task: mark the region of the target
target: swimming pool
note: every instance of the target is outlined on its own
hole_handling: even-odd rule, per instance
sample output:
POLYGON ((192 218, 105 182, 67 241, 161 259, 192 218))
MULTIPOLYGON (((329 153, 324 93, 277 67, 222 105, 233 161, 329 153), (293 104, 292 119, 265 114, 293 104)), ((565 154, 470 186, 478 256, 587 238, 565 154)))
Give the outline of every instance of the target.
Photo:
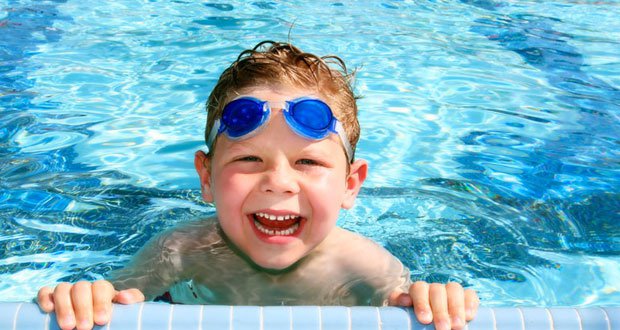
POLYGON ((372 169, 355 209, 341 214, 340 226, 369 236, 384 245, 411 268, 415 279, 434 281, 454 280, 478 290, 485 306, 620 306, 620 76, 620 2, 456 1, 354 1, 286 4, 266 1, 193 2, 189 1, 0 1, 0 236, 0 301, 29 301, 40 286, 66 281, 102 278, 106 272, 123 264, 153 234, 178 223, 214 214, 201 200, 192 164, 193 152, 203 146, 204 102, 218 75, 237 53, 263 39, 287 40, 290 30, 292 41, 310 52, 339 54, 351 66, 360 67, 357 78, 362 136, 356 156, 369 160, 372 169))

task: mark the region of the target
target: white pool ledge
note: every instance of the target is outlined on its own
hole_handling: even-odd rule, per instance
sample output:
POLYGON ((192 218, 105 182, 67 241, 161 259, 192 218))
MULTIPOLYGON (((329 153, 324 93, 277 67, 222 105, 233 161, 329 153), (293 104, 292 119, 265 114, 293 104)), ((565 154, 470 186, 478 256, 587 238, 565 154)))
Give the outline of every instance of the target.
MULTIPOLYGON (((127 330, 143 329, 148 330, 205 330, 209 329, 252 330, 367 329, 433 329, 433 326, 424 326, 417 322, 410 309, 393 307, 336 307, 298 306, 294 307, 280 306, 259 307, 255 306, 208 306, 174 305, 158 303, 144 303, 132 305, 115 305, 111 323, 94 329, 127 330)), ((469 323, 467 329, 472 330, 517 330, 559 329, 592 330, 620 330, 620 307, 596 308, 481 308, 475 320, 469 323)), ((0 329, 27 330, 51 330, 58 329, 55 316, 42 313, 35 303, 0 303, 0 329)))

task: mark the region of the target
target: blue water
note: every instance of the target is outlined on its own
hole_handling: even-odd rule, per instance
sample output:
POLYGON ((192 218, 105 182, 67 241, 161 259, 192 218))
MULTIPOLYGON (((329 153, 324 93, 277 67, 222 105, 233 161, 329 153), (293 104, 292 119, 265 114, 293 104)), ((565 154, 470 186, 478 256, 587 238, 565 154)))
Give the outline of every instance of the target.
POLYGON ((321 54, 337 54, 358 71, 356 82, 362 130, 357 156, 368 160, 372 170, 354 210, 341 213, 340 226, 368 235, 388 248, 412 269, 413 278, 434 281, 454 280, 476 289, 487 306, 620 306, 620 21, 620 1, 361 1, 284 3, 265 1, 196 2, 192 1, 14 1, 0 0, 0 301, 29 301, 40 286, 66 281, 101 279, 107 271, 122 266, 153 234, 181 222, 212 215, 214 210, 201 202, 193 164, 193 152, 203 146, 204 103, 219 74, 240 51, 264 39, 290 40, 305 50, 321 54))

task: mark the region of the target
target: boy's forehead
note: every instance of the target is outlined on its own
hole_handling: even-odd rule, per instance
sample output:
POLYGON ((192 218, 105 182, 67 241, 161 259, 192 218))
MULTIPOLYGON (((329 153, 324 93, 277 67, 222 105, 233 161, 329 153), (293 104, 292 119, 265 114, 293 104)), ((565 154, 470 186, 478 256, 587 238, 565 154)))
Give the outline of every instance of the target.
POLYGON ((285 85, 271 85, 269 86, 260 86, 245 88, 237 92, 234 98, 241 96, 245 96, 250 95, 267 100, 268 98, 288 100, 303 96, 322 97, 322 95, 315 89, 309 89, 285 85))

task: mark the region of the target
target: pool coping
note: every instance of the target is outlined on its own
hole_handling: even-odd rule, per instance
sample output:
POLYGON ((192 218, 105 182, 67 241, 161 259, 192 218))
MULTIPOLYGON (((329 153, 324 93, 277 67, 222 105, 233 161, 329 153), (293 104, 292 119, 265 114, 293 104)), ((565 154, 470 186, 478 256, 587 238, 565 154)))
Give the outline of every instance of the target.
MULTIPOLYGON (((393 307, 382 307, 304 306, 254 306, 176 305, 147 302, 130 305, 114 305, 111 323, 104 326, 96 326, 95 329, 117 330, 136 329, 166 329, 201 330, 205 329, 256 330, 271 329, 275 330, 342 329, 434 329, 433 325, 423 325, 416 321, 411 308, 393 307)), ((620 330, 620 307, 559 308, 503 307, 481 307, 476 318, 465 327, 470 330, 485 329, 502 330, 525 329, 531 330, 546 329, 565 329, 620 330)), ((50 330, 59 329, 56 323, 55 315, 42 313, 35 303, 3 302, 0 306, 0 329, 27 330, 50 330)))

